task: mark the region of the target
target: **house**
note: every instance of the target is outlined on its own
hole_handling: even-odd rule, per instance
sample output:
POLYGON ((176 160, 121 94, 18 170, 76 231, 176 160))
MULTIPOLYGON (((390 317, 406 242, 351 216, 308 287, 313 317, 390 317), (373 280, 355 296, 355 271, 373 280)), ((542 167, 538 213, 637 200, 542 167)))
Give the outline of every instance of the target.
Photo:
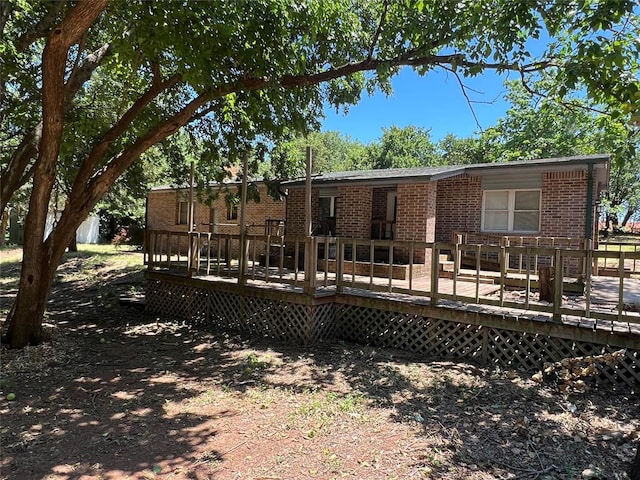
MULTIPOLYGON (((512 236, 523 238, 561 238, 597 239, 597 208, 600 196, 608 187, 609 155, 590 155, 499 163, 361 171, 337 172, 314 176, 312 180, 312 234, 367 239, 385 239, 426 242, 452 242, 457 234, 483 234, 485 239, 512 236)), ((304 235, 305 180, 287 182, 288 191, 286 223, 288 235, 304 235)), ((430 259, 423 248, 413 251, 412 262, 430 267, 430 259)), ((399 250, 394 253, 394 262, 408 262, 411 253, 399 250)), ((356 258, 367 257, 368 251, 357 249, 356 258)))
MULTIPOLYGON (((190 199, 189 188, 185 187, 160 186, 152 189, 147 195, 146 214, 146 230, 182 232, 186 235, 189 230, 189 211, 190 199)), ((191 231, 224 235, 237 235, 241 233, 240 220, 242 216, 241 205, 237 202, 228 202, 225 188, 235 196, 241 184, 238 180, 227 183, 220 191, 219 195, 208 204, 194 199, 193 227, 191 231)), ((250 195, 254 199, 247 201, 245 220, 245 232, 253 235, 282 234, 285 215, 285 201, 277 200, 270 196, 265 181, 252 182, 256 195, 250 195)), ((180 246, 182 253, 186 252, 187 242, 180 246)), ((237 257, 237 251, 231 254, 237 257)), ((174 244, 173 252, 177 251, 174 244)))

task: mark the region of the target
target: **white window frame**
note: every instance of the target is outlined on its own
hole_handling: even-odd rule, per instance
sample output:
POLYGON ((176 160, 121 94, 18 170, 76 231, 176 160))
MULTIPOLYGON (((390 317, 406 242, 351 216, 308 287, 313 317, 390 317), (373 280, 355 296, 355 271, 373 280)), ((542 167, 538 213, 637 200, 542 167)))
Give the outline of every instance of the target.
MULTIPOLYGON (((484 190, 482 200, 481 225, 481 231, 488 233, 502 232, 530 234, 535 233, 539 233, 541 228, 541 219, 542 211, 541 207, 542 199, 542 189, 504 189, 502 190, 484 190), (515 202, 516 192, 538 192, 538 224, 536 230, 514 230, 515 202), (508 224, 506 230, 493 230, 487 229, 485 225, 486 203, 486 199, 487 193, 502 193, 507 191, 508 197, 508 205, 507 210, 508 224)), ((533 210, 525 210, 528 211, 535 211, 533 210)))

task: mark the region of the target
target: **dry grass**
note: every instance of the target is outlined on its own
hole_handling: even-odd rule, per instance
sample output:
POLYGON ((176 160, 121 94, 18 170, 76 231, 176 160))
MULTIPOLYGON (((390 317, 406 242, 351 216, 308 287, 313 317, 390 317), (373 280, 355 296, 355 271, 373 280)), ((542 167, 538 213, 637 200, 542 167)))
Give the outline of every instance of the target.
POLYGON ((586 478, 623 479, 640 433, 640 405, 632 392, 591 391, 578 395, 563 395, 553 385, 537 384, 526 373, 498 371, 467 363, 424 358, 402 352, 341 343, 297 347, 266 340, 194 329, 175 319, 157 317, 118 302, 119 295, 144 288, 139 252, 93 252, 68 258, 59 273, 48 315, 49 343, 19 351, 2 350, 2 378, 0 386, 1 444, 0 479, 178 479, 230 478, 275 479, 389 478, 564 480, 586 478), (6 400, 9 392, 16 394, 16 400, 6 400))

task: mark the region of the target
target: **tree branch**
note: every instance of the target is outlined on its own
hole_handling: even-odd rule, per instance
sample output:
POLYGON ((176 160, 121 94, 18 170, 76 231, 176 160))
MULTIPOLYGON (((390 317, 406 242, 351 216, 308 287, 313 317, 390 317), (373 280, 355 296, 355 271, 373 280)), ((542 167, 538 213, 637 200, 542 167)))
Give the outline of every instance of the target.
POLYGON ((454 75, 458 82, 462 93, 465 98, 469 108, 471 112, 477 127, 482 131, 483 130, 475 111, 472 105, 471 99, 469 97, 467 93, 467 88, 462 81, 459 75, 454 69, 442 66, 444 69, 450 72, 454 75))
POLYGON ((93 148, 82 165, 75 179, 73 189, 84 187, 92 176, 96 167, 103 158, 110 147, 117 138, 125 132, 140 114, 158 95, 179 83, 182 77, 177 74, 161 82, 153 82, 152 86, 140 97, 136 101, 118 121, 103 135, 101 139, 93 148))
POLYGON ((383 10, 375 33, 372 39, 370 47, 368 52, 367 59, 370 60, 372 59, 374 50, 382 31, 382 27, 386 19, 388 8, 388 0, 384 0, 383 5, 383 10))
POLYGON ((56 21, 60 13, 66 5, 66 2, 60 1, 51 2, 52 7, 38 23, 33 30, 25 33, 16 43, 16 48, 18 52, 22 52, 30 45, 38 39, 46 37, 50 28, 56 21))
POLYGON ((568 102, 563 100, 552 98, 548 95, 544 93, 534 90, 528 83, 525 77, 523 72, 521 72, 521 83, 523 87, 531 96, 536 97, 542 99, 551 99, 556 103, 562 106, 572 110, 581 110, 595 113, 605 115, 607 114, 607 112, 590 106, 573 102, 568 102))
MULTIPOLYGON (((19 145, 14 151, 10 160, 2 172, 2 180, 0 188, 0 213, 9 201, 14 192, 28 181, 33 173, 33 165, 28 169, 30 164, 38 154, 38 146, 41 140, 43 124, 41 120, 35 127, 27 131, 19 145)), ((71 106, 73 99, 84 83, 90 79, 94 71, 98 68, 111 52, 111 44, 105 44, 101 48, 90 54, 68 80, 64 89, 64 111, 66 112, 71 106)))

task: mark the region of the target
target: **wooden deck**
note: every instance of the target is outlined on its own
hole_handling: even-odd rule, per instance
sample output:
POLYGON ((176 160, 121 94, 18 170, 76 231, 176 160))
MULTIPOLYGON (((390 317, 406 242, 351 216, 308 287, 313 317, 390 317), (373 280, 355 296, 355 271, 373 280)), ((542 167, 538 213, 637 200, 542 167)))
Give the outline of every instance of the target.
POLYGON ((602 252, 553 248, 469 246, 436 243, 383 241, 306 237, 293 239, 295 254, 285 257, 284 244, 280 243, 273 258, 259 252, 272 252, 273 238, 240 235, 214 239, 213 235, 189 234, 190 255, 179 255, 179 242, 171 243, 173 233, 161 232, 149 243, 147 304, 150 309, 210 327, 244 331, 302 344, 331 339, 340 339, 424 353, 430 356, 461 356, 509 368, 541 369, 544 362, 616 352, 619 357, 615 369, 603 364, 598 374, 606 380, 635 387, 640 383, 640 272, 626 272, 628 260, 640 261, 640 252, 602 252), (362 262, 362 254, 382 247, 409 252, 409 263, 401 266, 407 275, 396 276, 396 267, 362 262), (465 247, 477 254, 482 250, 498 257, 501 271, 463 270, 456 258, 465 247), (540 301, 536 285, 538 264, 553 267, 553 288, 553 303, 540 301), (603 259, 618 265, 617 277, 594 276, 585 266, 599 264, 603 259), (221 255, 221 246, 235 241, 244 261, 221 255), (453 252, 453 270, 445 272, 439 258, 444 251, 453 252), (432 261, 414 265, 413 252, 419 252, 432 261), (326 256, 328 250, 336 254, 331 267, 326 256), (522 272, 523 264, 532 270, 522 272), (519 271, 512 270, 515 262, 519 271))
MULTIPOLYGON (((353 286, 331 284, 332 277, 323 273, 317 275, 317 288, 309 294, 302 283, 296 285, 294 275, 277 283, 263 279, 247 280, 244 286, 231 277, 207 276, 194 276, 157 271, 148 271, 147 307, 156 313, 180 317, 196 324, 218 329, 242 331, 292 342, 305 344, 338 339, 422 353, 430 357, 462 357, 505 368, 542 369, 545 362, 556 362, 565 358, 593 356, 616 352, 618 360, 615 368, 605 365, 598 367, 602 381, 636 388, 640 383, 640 327, 639 323, 602 320, 571 314, 562 314, 559 320, 553 313, 499 305, 497 298, 494 305, 487 304, 487 298, 497 295, 497 285, 482 284, 483 304, 441 298, 435 304, 430 296, 404 293, 398 288, 390 292, 380 279, 375 282, 380 290, 360 288, 356 285, 367 278, 354 278, 353 286)), ((477 290, 475 282, 457 281, 456 290, 470 295, 477 290)), ((453 280, 441 280, 438 292, 453 292, 453 280)), ((429 287, 425 278, 417 282, 429 287)))
MULTIPOLYGON (((480 282, 467 275, 454 279, 438 278, 437 293, 438 305, 468 312, 481 312, 543 322, 559 323, 553 316, 552 304, 537 299, 537 294, 530 292, 529 301, 524 300, 525 291, 517 289, 503 289, 501 298, 501 286, 486 278, 480 282)), ((593 277, 591 285, 591 314, 596 314, 596 318, 589 318, 584 315, 586 304, 586 295, 564 295, 560 322, 582 328, 607 332, 623 332, 638 335, 637 341, 640 346, 640 279, 626 279, 623 295, 625 317, 618 319, 614 313, 619 300, 618 279, 611 277, 593 277), (598 312, 607 318, 597 318, 598 312)), ((314 298, 321 299, 338 293, 366 298, 384 299, 416 305, 432 304, 431 278, 421 277, 411 281, 345 274, 339 288, 336 273, 317 271, 314 298)), ((255 266, 253 279, 250 275, 246 277, 246 286, 264 290, 270 290, 284 298, 290 295, 300 295, 305 293, 303 276, 286 269, 271 268, 268 276, 265 267, 255 266)), ((193 279, 214 284, 238 285, 237 269, 233 268, 222 275, 193 275, 193 279)), ((524 277, 520 274, 512 274, 515 278, 524 277)), ((487 272, 489 277, 496 272, 487 272)))

